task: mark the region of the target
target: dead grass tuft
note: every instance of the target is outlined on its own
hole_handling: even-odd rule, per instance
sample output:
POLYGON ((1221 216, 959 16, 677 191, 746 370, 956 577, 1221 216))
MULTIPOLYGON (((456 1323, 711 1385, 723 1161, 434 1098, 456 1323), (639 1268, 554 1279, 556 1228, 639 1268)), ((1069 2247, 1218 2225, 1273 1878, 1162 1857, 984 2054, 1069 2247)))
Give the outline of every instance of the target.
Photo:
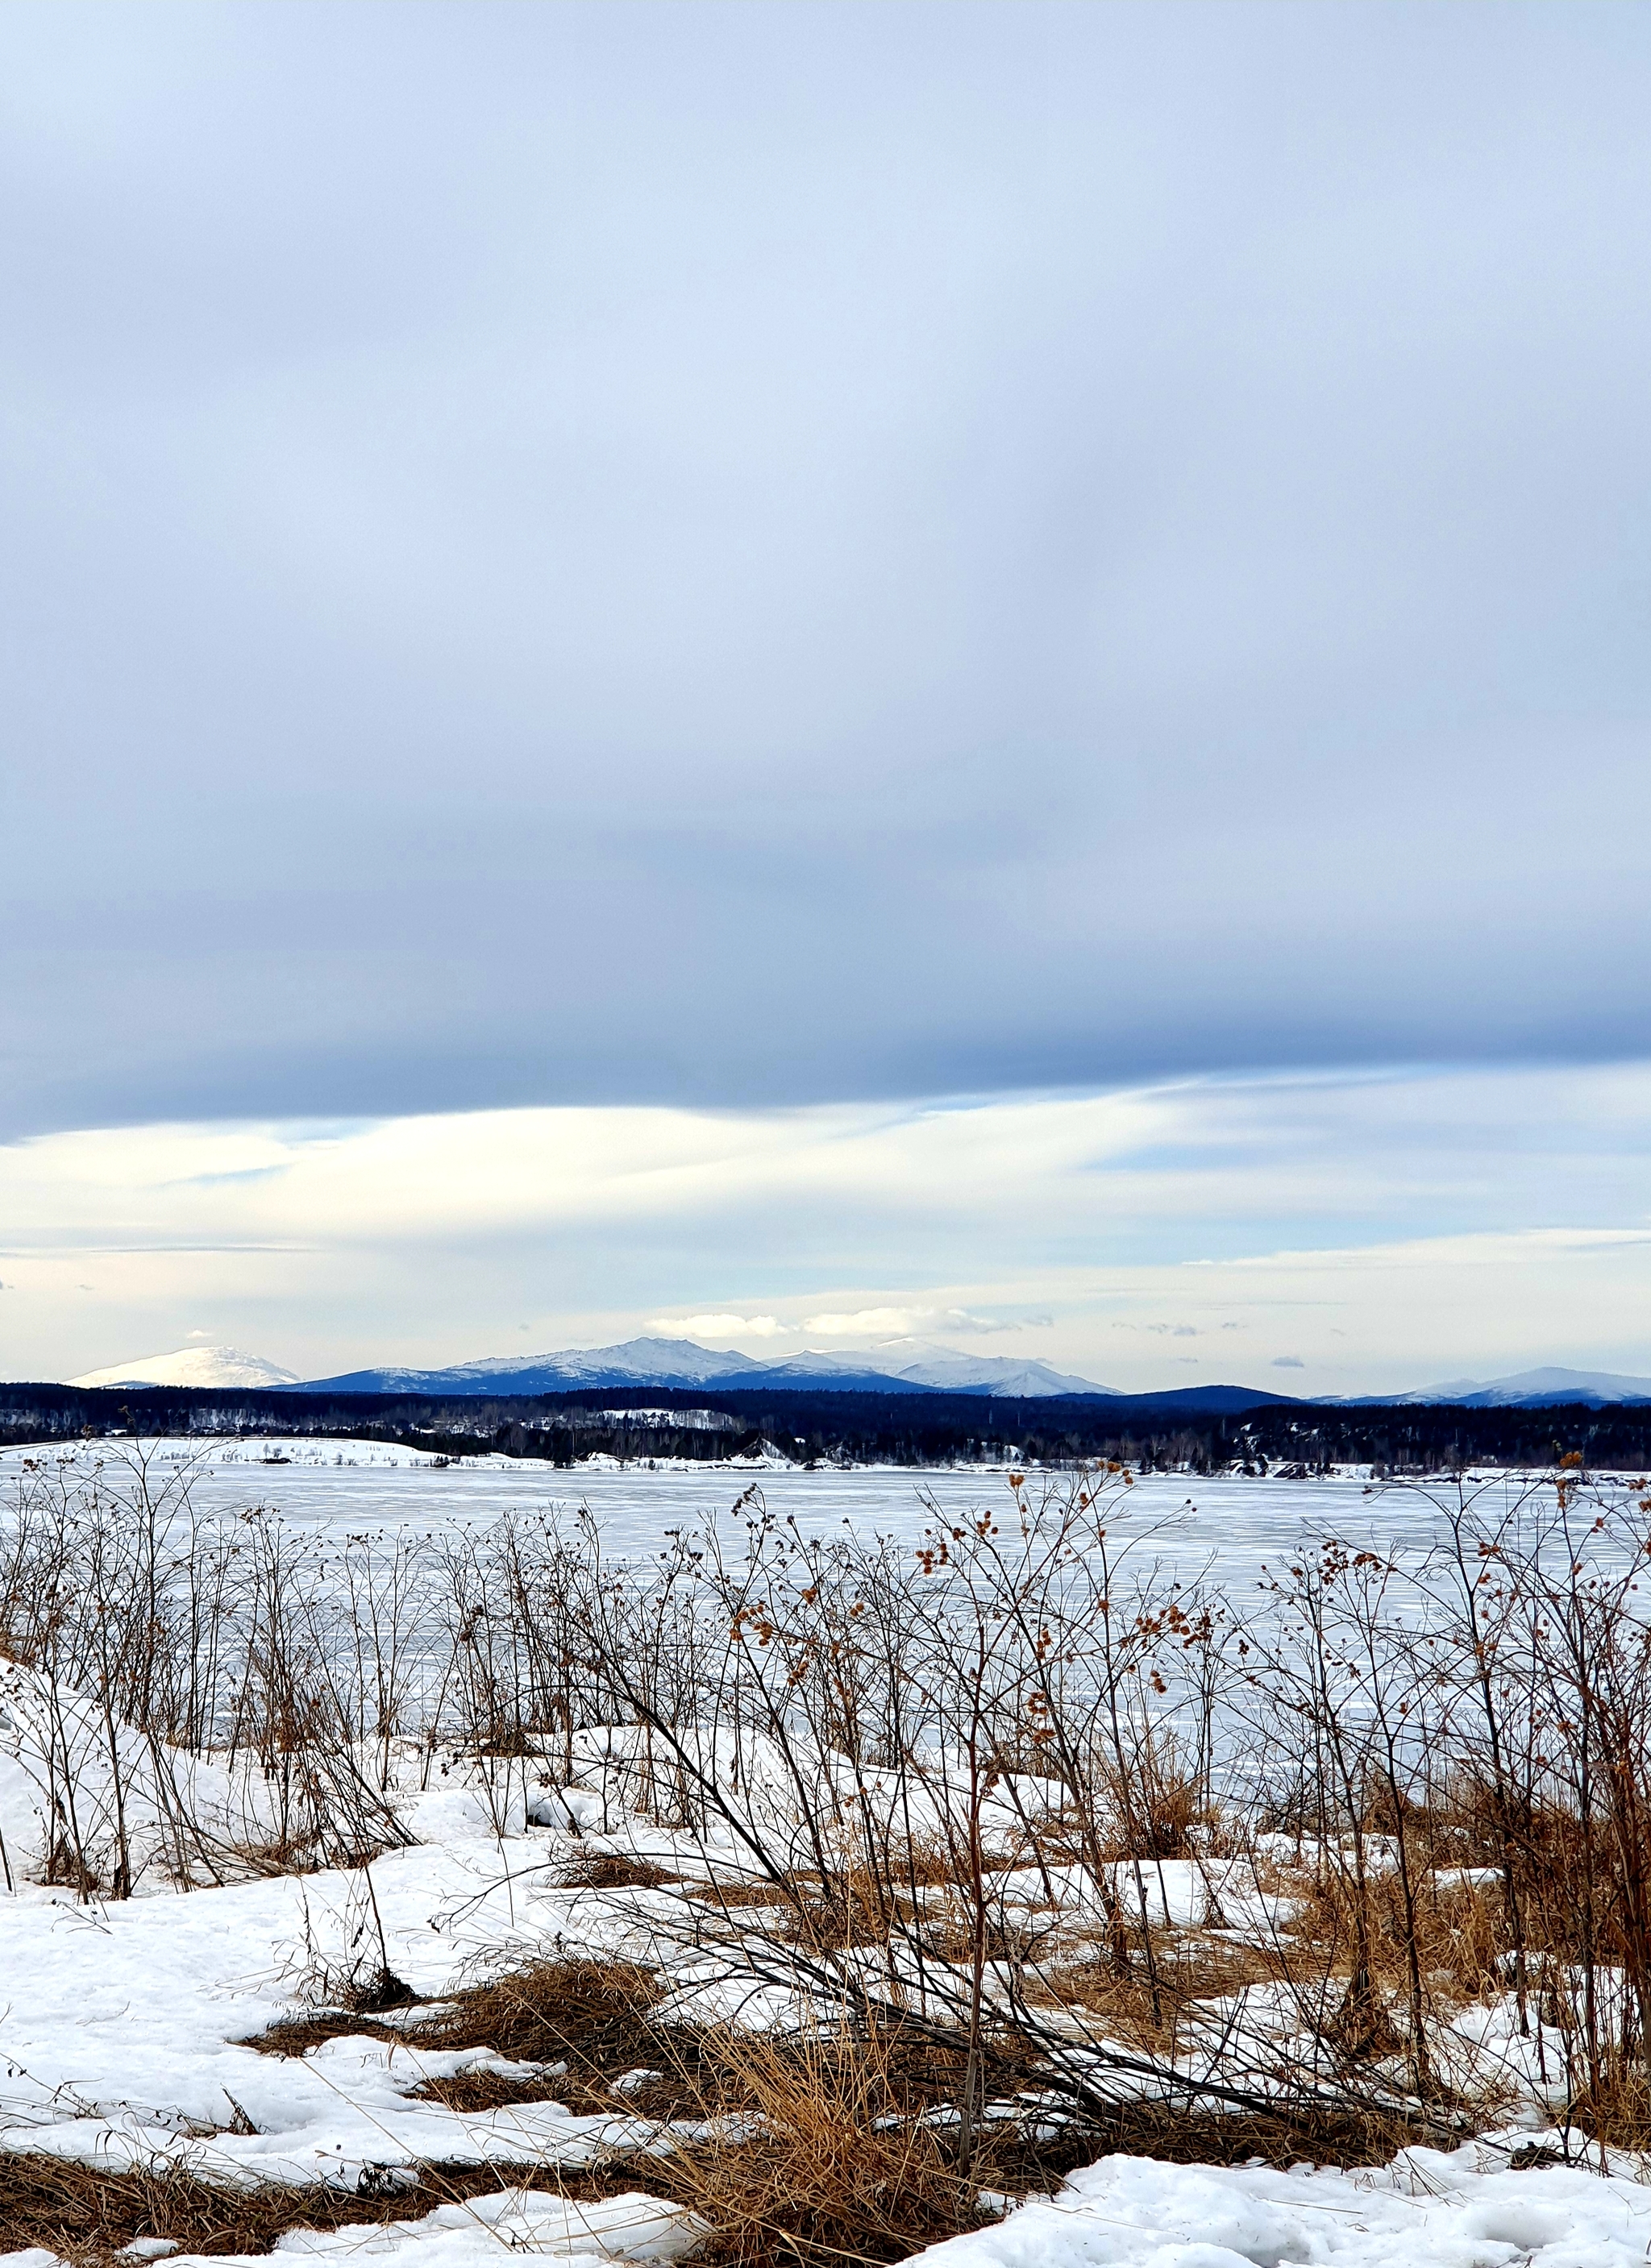
POLYGON ((763 2036, 724 2035, 715 2050, 730 2106, 750 2122, 742 2138, 686 2143, 672 2161, 677 2192, 715 2230, 701 2257, 723 2268, 749 2268, 775 2261, 832 2268, 844 2261, 891 2263, 942 2238, 984 2224, 978 2171, 955 2163, 946 2132, 911 2117, 894 2042, 832 2034, 783 2041, 763 2036))
POLYGON ((318 1831, 269 1839, 239 1839, 225 1843, 214 1854, 221 1875, 230 1880, 244 1877, 264 1879, 306 1875, 329 1870, 357 1870, 365 1868, 394 1845, 387 1838, 372 1837, 340 1839, 318 1831))
POLYGON ((548 1959, 501 1969, 432 2008, 429 2022, 402 2029, 400 2036, 412 2044, 444 2049, 488 2044, 515 2061, 571 2060, 601 2073, 635 2066, 654 2031, 652 2016, 665 1989, 657 1972, 620 1961, 548 1959))
POLYGON ((645 1858, 620 1851, 580 1850, 564 1867, 556 1878, 563 1888, 610 1889, 636 1888, 652 1889, 679 1884, 682 1878, 645 1858))
POLYGON ((812 1951, 841 1950, 855 1946, 885 1944, 896 1924, 910 1924, 916 1917, 917 1908, 867 1869, 861 1867, 844 1872, 819 1888, 799 1888, 787 1933, 796 1942, 812 1951))
POLYGON ((1106 2154, 1143 2154, 1176 2164, 1242 2165, 1258 2160, 1285 2170, 1306 2163, 1346 2168, 1384 2166, 1404 2147, 1419 2141, 1438 2142, 1433 2129, 1411 2127, 1396 2116, 1325 2110, 1310 2116, 1225 2115, 1143 2102, 1119 2104, 1113 2115, 1087 2126, 1058 2154, 1063 2172, 1106 2154))
POLYGON ((1571 2122, 1609 2151, 1651 2152, 1651 2073, 1643 2064, 1614 2056, 1604 2068, 1596 2085, 1584 2088, 1571 2105, 1571 2122))
POLYGON ((747 1909, 753 1910, 793 1908, 798 1903, 799 1892, 783 1883, 765 1881, 713 1880, 689 1889, 687 1896, 696 1903, 719 1909, 747 1909))
POLYGON ((1161 1940, 1155 1949, 1156 1993, 1139 1961, 1122 1968, 1111 1956, 1067 1963, 1040 1970, 1037 1986, 1065 2006, 1097 2016, 1119 2036, 1152 2052, 1165 2049, 1198 2004, 1227 1998, 1252 1985, 1277 1980, 1284 1972, 1284 1962, 1275 1948, 1187 1931, 1161 1940))
POLYGON ((1380 1874, 1367 1878, 1362 1895, 1362 1930, 1360 1890, 1350 1874, 1338 1867, 1325 1867, 1296 1887, 1304 1904, 1292 1928, 1286 1967, 1302 1973, 1315 1964, 1322 1974, 1352 1973, 1355 1948, 1362 1942, 1373 1991, 1398 1993, 1404 1986, 1409 1960, 1408 1934, 1414 1928, 1416 1957, 1432 2003, 1440 2009, 1456 2007, 1500 1984, 1498 1965, 1507 1941, 1500 1889, 1428 1878, 1411 1918, 1406 1915, 1397 1875, 1380 1874))
POLYGON ((437 2101, 456 2110, 481 2110, 555 2099, 581 2115, 640 2110, 662 2117, 702 2102, 700 2036, 691 2029, 661 2024, 656 2014, 666 1987, 658 1973, 623 1962, 551 1959, 503 1969, 391 2026, 338 2007, 282 2021, 243 2043, 268 2053, 300 2056, 330 2038, 357 2035, 399 2043, 415 2051, 488 2047, 515 2063, 556 2067, 519 2077, 484 2070, 427 2080, 413 2098, 437 2101), (657 2069, 667 2074, 645 2099, 614 2092, 614 2080, 641 2069, 657 2069))
MULTIPOLYGON (((592 2195, 639 2186, 637 2167, 616 2165, 599 2176, 568 2182, 552 2172, 481 2165, 425 2168, 408 2186, 384 2184, 382 2195, 364 2194, 319 2184, 262 2183, 229 2187, 184 2172, 105 2171, 41 2154, 0 2150, 0 2239, 11 2248, 38 2246, 55 2253, 73 2268, 109 2268, 123 2248, 142 2238, 165 2239, 204 2256, 269 2253, 283 2236, 299 2231, 333 2231, 421 2218, 443 2205, 512 2186, 592 2195)), ((658 2178, 650 2173, 644 2178, 658 2192, 658 2178)))

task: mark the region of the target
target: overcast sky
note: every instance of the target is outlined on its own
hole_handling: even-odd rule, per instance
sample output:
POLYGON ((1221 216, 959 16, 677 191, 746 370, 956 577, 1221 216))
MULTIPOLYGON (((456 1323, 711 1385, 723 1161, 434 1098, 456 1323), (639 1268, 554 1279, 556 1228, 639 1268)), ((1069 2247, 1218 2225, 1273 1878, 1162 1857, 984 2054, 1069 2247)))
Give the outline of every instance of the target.
MULTIPOLYGON (((316 1285, 287 1306, 251 1263, 182 1290, 158 1265, 72 1319, 42 1284, 0 1297, 0 1366, 54 1375, 227 1326, 274 1359, 452 1359, 661 1317, 916 1312, 1023 1319, 1001 1344, 1102 1366, 1106 1343, 1058 1298, 1058 1272, 1582 1229, 1629 1239, 1651 1219, 1637 1060, 1651 1055, 1648 709, 1651 674, 1651 11, 1644 7, 830 5, 13 4, 0 13, 0 666, 4 670, 0 1174, 18 1252, 79 1249, 61 1160, 105 1129, 106 1243, 197 1236, 139 1190, 167 1141, 181 1190, 215 1144, 396 1143, 427 1168, 372 1306, 316 1285), (909 1131, 923 1203, 882 1183, 846 1248, 813 1169, 732 1198, 704 1248, 691 1208, 635 1245, 596 1208, 586 1256, 527 1285, 482 1238, 454 1307, 419 1286, 420 1238, 507 1139, 522 1225, 556 1217, 589 1129, 624 1127, 669 1181, 686 1124, 865 1162, 868 1126, 993 1128, 1003 1172, 979 1183, 909 1131), (1212 1193, 1184 1158, 1130 1227, 1072 1205, 1060 1258, 1026 1226, 1069 1196, 1066 1167, 1002 1132, 1196 1094, 1200 1138, 1286 1160, 1299 1092, 1345 1096, 1344 1195, 1212 1193), (1611 1174, 1496 1163, 1465 1222, 1433 1161, 1529 1134, 1566 1079, 1612 1096, 1611 1174), (1368 1095, 1432 1097, 1354 1173, 1368 1095), (1536 1120, 1485 1138, 1486 1092, 1536 1120)), ((1575 1335, 1531 1298, 1529 1358, 1566 1359, 1575 1335)), ((1462 1316, 1461 1362, 1509 1334, 1494 1301, 1462 1316)), ((1349 1364, 1389 1359, 1355 1314, 1349 1364)))

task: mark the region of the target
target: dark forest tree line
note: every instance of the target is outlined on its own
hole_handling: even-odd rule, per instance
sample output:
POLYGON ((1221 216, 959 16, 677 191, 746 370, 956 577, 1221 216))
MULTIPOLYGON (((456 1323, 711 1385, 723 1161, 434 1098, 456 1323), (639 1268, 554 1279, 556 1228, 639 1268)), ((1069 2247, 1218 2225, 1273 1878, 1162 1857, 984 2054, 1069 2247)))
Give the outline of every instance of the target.
POLYGON ((1651 1471, 1651 1407, 1469 1409, 1446 1405, 1342 1406, 1266 1401, 1247 1410, 1198 1413, 1182 1398, 1167 1410, 1161 1397, 1058 1397, 1022 1401, 963 1395, 799 1392, 771 1388, 720 1393, 609 1388, 539 1397, 493 1398, 175 1388, 86 1389, 51 1385, 0 1385, 0 1440, 13 1444, 139 1434, 360 1438, 394 1442, 456 1458, 491 1451, 567 1468, 595 1452, 633 1462, 667 1458, 708 1462, 772 1451, 800 1465, 875 1462, 912 1467, 970 1462, 1057 1466, 1113 1458, 1141 1469, 1309 1477, 1338 1465, 1372 1465, 1383 1473, 1437 1472, 1471 1465, 1541 1469, 1579 1453, 1588 1468, 1651 1471))

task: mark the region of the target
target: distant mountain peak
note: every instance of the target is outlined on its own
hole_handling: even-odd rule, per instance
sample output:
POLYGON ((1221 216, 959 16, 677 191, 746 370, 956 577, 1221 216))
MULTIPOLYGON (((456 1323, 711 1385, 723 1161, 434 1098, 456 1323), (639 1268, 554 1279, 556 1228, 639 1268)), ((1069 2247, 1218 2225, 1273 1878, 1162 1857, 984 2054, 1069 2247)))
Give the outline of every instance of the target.
POLYGON ((1058 1370, 1036 1358, 969 1354, 937 1344, 919 1345, 914 1358, 902 1362, 897 1373, 901 1378, 943 1389, 963 1390, 977 1388, 993 1395, 1025 1398, 1070 1394, 1115 1395, 1119 1390, 1058 1370))
POLYGON ((1600 1404, 1651 1403, 1651 1378, 1598 1371, 1586 1371, 1546 1365, 1492 1380, 1457 1379, 1390 1398, 1398 1403, 1420 1404, 1459 1404, 1466 1406, 1544 1406, 1571 1402, 1600 1404))
POLYGON ((493 1376, 525 1370, 554 1369, 572 1375, 584 1369, 600 1370, 604 1374, 631 1372, 644 1381, 665 1376, 722 1375, 742 1369, 760 1367, 752 1359, 735 1351, 710 1350, 691 1340, 642 1336, 608 1347, 569 1349, 530 1355, 481 1359, 452 1366, 452 1374, 493 1376))
POLYGON ((297 1373, 228 1345, 209 1346, 193 1345, 163 1354, 148 1356, 77 1376, 66 1383, 81 1388, 156 1386, 261 1388, 297 1385, 297 1373))

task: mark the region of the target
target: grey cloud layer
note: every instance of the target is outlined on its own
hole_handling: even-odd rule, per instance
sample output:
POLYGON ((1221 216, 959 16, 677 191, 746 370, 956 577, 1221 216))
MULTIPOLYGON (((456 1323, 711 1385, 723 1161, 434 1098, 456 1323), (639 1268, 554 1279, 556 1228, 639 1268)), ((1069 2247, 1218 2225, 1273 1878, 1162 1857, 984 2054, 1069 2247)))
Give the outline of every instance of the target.
POLYGON ((0 26, 7 338, 0 357, 7 693, 4 1127, 630 1098, 737 1102, 1002 1087, 1238 1064, 1644 1049, 1647 660, 1647 227, 1651 18, 1632 10, 268 7, 13 9, 0 26))

